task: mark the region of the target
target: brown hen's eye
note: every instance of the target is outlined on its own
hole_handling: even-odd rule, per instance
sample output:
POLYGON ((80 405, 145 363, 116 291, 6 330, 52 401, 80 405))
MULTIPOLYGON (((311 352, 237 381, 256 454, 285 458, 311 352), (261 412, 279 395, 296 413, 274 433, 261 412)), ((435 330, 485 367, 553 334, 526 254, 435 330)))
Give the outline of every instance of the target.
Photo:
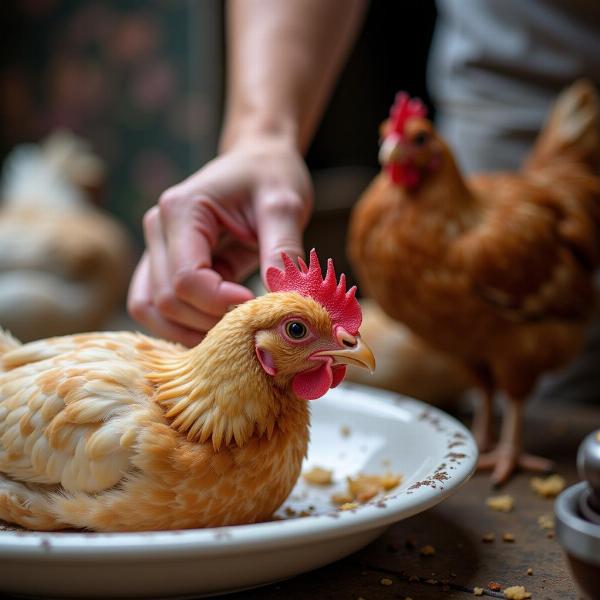
POLYGON ((424 145, 427 141, 429 136, 426 132, 420 132, 414 137, 413 142, 415 145, 420 146, 424 145))
POLYGON ((292 339, 297 340, 301 339, 305 337, 307 333, 307 328, 302 322, 298 321, 291 321, 286 324, 286 332, 288 336, 292 339))

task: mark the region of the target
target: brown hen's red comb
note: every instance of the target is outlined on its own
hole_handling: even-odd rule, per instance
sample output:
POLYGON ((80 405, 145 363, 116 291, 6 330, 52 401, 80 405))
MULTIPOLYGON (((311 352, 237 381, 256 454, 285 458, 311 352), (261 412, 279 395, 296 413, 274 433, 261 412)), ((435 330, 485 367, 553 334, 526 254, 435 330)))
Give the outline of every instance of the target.
POLYGON ((316 251, 312 248, 308 267, 301 258, 298 258, 299 269, 287 254, 282 252, 284 267, 283 271, 273 267, 268 268, 266 275, 267 284, 271 292, 294 291, 304 296, 308 296, 319 302, 328 312, 334 324, 341 325, 349 334, 357 335, 362 319, 361 308, 355 296, 356 290, 355 285, 346 292, 346 283, 344 273, 340 277, 339 283, 337 282, 332 259, 328 259, 326 276, 323 278, 316 251))
POLYGON ((405 92, 400 92, 396 94, 394 103, 390 111, 391 130, 399 135, 403 134, 405 124, 407 120, 413 117, 425 117, 427 114, 427 109, 420 99, 416 98, 411 99, 409 95, 405 92))

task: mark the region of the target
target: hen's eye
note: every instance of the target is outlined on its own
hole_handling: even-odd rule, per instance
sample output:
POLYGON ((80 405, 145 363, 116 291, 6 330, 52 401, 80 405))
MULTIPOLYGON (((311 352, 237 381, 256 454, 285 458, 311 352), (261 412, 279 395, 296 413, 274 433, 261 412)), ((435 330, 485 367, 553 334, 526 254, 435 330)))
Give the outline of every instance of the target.
POLYGON ((428 138, 428 134, 425 132, 420 132, 415 135, 415 136, 413 140, 413 143, 418 146, 422 146, 423 145, 427 142, 428 138))
POLYGON ((288 336, 292 339, 298 340, 304 338, 307 333, 307 328, 302 322, 298 321, 291 321, 286 324, 286 332, 288 336))

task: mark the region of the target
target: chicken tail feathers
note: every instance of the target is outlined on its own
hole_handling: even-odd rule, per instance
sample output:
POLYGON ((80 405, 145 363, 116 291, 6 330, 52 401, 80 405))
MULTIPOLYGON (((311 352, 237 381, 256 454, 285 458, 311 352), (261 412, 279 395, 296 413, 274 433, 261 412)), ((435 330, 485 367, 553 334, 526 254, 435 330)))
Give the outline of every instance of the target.
POLYGON ((0 356, 11 350, 15 349, 21 346, 22 344, 18 339, 13 336, 10 332, 0 327, 0 356))
POLYGON ((586 164, 596 171, 600 163, 600 104, 597 92, 594 85, 588 80, 580 79, 564 90, 558 97, 553 106, 548 119, 525 166, 525 170, 534 170, 538 167, 542 167, 557 159, 563 160, 568 159, 586 164))

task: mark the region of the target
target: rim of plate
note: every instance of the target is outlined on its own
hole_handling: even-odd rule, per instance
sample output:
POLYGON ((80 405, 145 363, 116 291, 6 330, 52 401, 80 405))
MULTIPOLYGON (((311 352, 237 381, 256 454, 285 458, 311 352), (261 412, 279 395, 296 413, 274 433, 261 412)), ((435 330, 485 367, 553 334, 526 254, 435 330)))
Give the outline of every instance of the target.
POLYGON ((478 453, 474 439, 468 429, 453 417, 433 406, 395 393, 354 384, 343 384, 343 393, 370 395, 369 401, 394 406, 417 419, 430 424, 438 435, 460 440, 461 452, 438 457, 442 461, 450 455, 461 456, 460 460, 452 459, 454 469, 445 481, 426 480, 425 485, 414 485, 351 510, 341 511, 334 509, 327 513, 255 524, 200 529, 117 533, 75 532, 0 531, 0 559, 5 558, 51 561, 56 560, 123 560, 156 559, 232 555, 250 549, 254 551, 269 550, 342 537, 385 526, 428 509, 452 494, 471 477, 476 468, 478 453))

